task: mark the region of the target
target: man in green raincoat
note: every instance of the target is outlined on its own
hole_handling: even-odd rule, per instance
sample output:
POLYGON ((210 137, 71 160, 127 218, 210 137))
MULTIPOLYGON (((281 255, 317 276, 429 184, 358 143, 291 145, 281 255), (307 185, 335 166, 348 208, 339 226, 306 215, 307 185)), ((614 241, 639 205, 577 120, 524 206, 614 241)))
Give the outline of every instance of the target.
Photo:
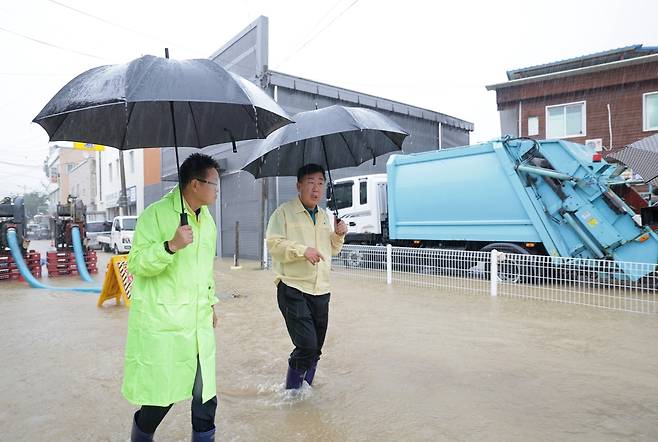
POLYGON ((213 308, 216 301, 213 268, 216 246, 216 226, 207 206, 216 202, 219 177, 219 164, 209 156, 196 153, 187 158, 180 167, 179 185, 159 201, 149 206, 138 219, 131 251, 128 257, 128 270, 134 276, 125 353, 125 369, 122 393, 127 400, 142 407, 134 415, 131 442, 152 442, 155 430, 174 403, 192 398, 192 441, 214 441, 215 426, 214 421, 217 404, 215 372, 215 337, 213 329, 218 321, 213 308), (181 213, 180 188, 185 202, 189 225, 180 225, 181 213))

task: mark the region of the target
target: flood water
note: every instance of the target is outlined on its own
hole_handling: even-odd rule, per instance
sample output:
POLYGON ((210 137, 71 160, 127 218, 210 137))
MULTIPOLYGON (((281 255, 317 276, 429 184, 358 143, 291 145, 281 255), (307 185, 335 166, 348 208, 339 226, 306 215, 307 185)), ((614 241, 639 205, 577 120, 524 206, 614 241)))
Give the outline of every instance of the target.
MULTIPOLYGON (((277 306, 271 272, 256 269, 257 264, 244 261, 242 270, 229 271, 230 260, 217 261, 216 280, 220 297, 217 336, 217 370, 219 405, 217 416, 217 441, 654 441, 658 439, 658 324, 657 316, 607 311, 594 308, 517 299, 493 298, 480 294, 455 294, 437 289, 388 286, 379 282, 335 277, 327 339, 313 388, 306 387, 294 396, 282 388, 291 344, 277 306)), ((128 310, 109 301, 103 308, 96 308, 97 296, 30 289, 25 283, 0 281, 0 441, 128 441, 133 408, 119 393, 123 374, 123 356, 128 310)), ((156 433, 157 441, 187 441, 191 433, 189 403, 176 403, 156 433)), ((49 281, 57 285, 82 285, 81 280, 70 277, 49 281)), ((103 272, 109 255, 99 254, 103 272)))

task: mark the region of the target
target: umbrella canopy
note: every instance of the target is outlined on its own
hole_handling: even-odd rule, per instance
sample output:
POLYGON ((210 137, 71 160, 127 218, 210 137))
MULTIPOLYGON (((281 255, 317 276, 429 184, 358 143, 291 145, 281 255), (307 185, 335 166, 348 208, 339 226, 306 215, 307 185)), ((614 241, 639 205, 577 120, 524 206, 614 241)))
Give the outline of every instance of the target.
MULTIPOLYGON (((236 141, 266 137, 272 132, 291 122, 286 113, 263 91, 245 79, 228 72, 216 63, 208 59, 174 60, 147 55, 125 64, 97 67, 80 74, 60 90, 33 120, 45 129, 51 141, 75 141, 110 146, 120 149, 172 146, 176 147, 176 160, 178 169, 178 146, 202 148, 209 145, 233 142, 234 150, 236 141)), ((181 224, 187 224, 181 192, 181 224)))
POLYGON ((656 134, 638 141, 630 144, 621 150, 608 156, 611 157, 623 163, 641 176, 645 182, 658 186, 658 134, 656 134))
MULTIPOLYGON (((330 196, 333 200, 333 182, 331 176, 331 169, 357 166, 371 159, 375 162, 376 157, 400 149, 408 133, 392 120, 377 112, 369 109, 349 107, 335 105, 329 107, 296 114, 292 119, 296 122, 280 129, 258 144, 250 158, 242 169, 248 171, 257 178, 276 176, 295 176, 300 167, 310 163, 324 165, 329 177, 330 196)), ((338 218, 337 210, 333 210, 338 218)))
POLYGON ((147 55, 125 64, 97 67, 80 74, 60 90, 33 120, 44 128, 52 141, 77 141, 104 145, 122 149, 168 146, 202 147, 237 140, 264 138, 271 132, 291 122, 286 113, 263 91, 243 78, 228 72, 209 59, 175 60, 147 55), (173 126, 170 103, 173 104, 173 126))
POLYGON ((408 133, 392 120, 377 112, 369 109, 349 107, 336 105, 320 109, 296 114, 293 118, 295 123, 274 132, 265 140, 258 142, 251 156, 242 169, 249 172, 257 178, 276 176, 295 176, 299 168, 306 164, 315 163, 325 166, 327 170, 348 167, 354 167, 387 153, 401 149, 404 140, 408 133))

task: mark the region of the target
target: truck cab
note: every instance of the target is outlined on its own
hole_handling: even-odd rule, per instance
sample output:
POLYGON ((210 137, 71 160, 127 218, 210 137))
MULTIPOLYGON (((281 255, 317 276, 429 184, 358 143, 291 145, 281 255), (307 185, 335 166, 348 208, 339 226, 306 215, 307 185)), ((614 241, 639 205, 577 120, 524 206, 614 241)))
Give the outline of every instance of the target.
POLYGON ((106 221, 102 221, 87 221, 86 226, 86 236, 88 240, 88 247, 95 249, 101 248, 102 246, 98 239, 102 236, 109 236, 111 233, 111 223, 106 221))
POLYGON ((111 229, 109 235, 99 235, 97 238, 99 243, 101 244, 105 251, 111 251, 116 254, 124 253, 128 253, 131 248, 134 232, 137 221, 137 216, 116 216, 112 222, 111 229))
POLYGON ((372 174, 336 180, 334 184, 334 197, 332 201, 330 188, 327 188, 327 197, 328 213, 332 219, 334 206, 338 209, 339 217, 347 223, 348 231, 346 238, 346 243, 382 244, 383 223, 386 219, 387 211, 387 174, 372 174))

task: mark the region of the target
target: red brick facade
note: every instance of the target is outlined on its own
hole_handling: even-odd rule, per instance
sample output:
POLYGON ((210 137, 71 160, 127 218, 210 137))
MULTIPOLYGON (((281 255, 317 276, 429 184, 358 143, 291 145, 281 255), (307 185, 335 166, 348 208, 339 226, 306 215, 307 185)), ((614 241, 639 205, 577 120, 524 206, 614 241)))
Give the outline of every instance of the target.
POLYGON ((610 105, 612 128, 612 146, 614 151, 630 143, 654 134, 658 131, 643 131, 643 93, 658 92, 658 61, 586 74, 547 80, 509 87, 504 87, 497 90, 498 110, 518 109, 520 100, 522 112, 522 136, 528 136, 528 117, 538 117, 539 125, 539 134, 532 137, 541 139, 546 137, 546 106, 556 105, 582 101, 586 101, 586 136, 567 139, 582 144, 588 139, 601 138, 606 149, 611 146, 609 133, 608 112, 607 104, 610 105))

